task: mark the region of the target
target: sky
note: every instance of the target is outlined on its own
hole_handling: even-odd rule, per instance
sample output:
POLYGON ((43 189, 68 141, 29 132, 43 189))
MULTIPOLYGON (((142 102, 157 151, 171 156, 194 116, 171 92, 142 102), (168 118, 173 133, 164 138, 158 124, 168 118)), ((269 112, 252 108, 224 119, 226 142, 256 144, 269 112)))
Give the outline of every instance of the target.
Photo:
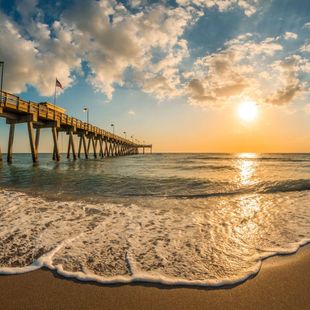
MULTIPOLYGON (((156 1, 138 0, 124 1, 110 0, 69 0, 65 1, 37 0, 0 0, 0 61, 4 61, 4 90, 18 95, 25 100, 53 102, 55 77, 60 81, 64 89, 58 90, 57 105, 64 107, 69 115, 87 121, 82 107, 89 107, 90 123, 111 131, 110 123, 115 125, 115 133, 136 139, 141 142, 152 143, 154 152, 310 152, 310 0, 191 0, 156 1), (254 118, 240 117, 240 106, 254 106, 254 118)), ((15 136, 14 152, 30 152, 26 125, 17 125, 15 136)), ((0 144, 2 151, 6 152, 9 128, 4 119, 0 119, 0 144)), ((45 129, 41 138, 39 152, 52 152, 51 132, 45 129)), ((65 151, 66 139, 66 134, 61 139, 61 150, 65 151)))

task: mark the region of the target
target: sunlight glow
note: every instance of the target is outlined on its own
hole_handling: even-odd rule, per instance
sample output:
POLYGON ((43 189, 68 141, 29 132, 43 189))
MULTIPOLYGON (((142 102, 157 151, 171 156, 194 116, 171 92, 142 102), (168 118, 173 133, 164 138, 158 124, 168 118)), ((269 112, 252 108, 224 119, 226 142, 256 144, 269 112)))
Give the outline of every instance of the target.
POLYGON ((239 117, 240 118, 244 121, 249 122, 253 121, 257 116, 258 112, 257 104, 254 101, 248 100, 244 101, 239 105, 237 112, 239 117))

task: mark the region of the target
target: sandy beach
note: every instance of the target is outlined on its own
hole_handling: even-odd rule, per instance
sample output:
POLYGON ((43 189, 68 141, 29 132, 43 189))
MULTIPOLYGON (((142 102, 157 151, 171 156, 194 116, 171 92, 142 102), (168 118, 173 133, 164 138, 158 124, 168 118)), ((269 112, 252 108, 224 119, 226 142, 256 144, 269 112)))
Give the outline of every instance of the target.
POLYGON ((286 256, 274 257, 264 261, 262 268, 258 275, 241 284, 231 287, 218 288, 214 289, 198 287, 174 287, 150 284, 113 285, 106 286, 93 283, 83 283, 75 280, 63 278, 48 270, 40 270, 26 274, 0 277, 0 304, 2 309, 308 309, 310 302, 310 296, 309 292, 310 286, 310 246, 305 246, 295 254, 286 256))

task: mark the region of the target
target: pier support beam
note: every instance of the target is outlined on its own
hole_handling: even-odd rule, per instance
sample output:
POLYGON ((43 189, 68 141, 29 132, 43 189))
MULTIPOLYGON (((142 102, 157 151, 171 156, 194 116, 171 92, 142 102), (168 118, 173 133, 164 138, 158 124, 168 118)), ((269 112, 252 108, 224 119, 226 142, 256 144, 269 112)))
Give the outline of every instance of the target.
POLYGON ((74 132, 70 131, 70 135, 69 138, 71 139, 71 143, 73 158, 75 160, 77 159, 75 147, 73 133, 74 132))
POLYGON ((82 135, 83 147, 84 147, 85 159, 88 159, 88 150, 86 144, 86 140, 85 135, 82 135))
POLYGON ((57 161, 61 160, 60 159, 60 157, 58 145, 58 132, 56 128, 57 127, 52 127, 52 132, 54 144, 54 150, 53 159, 57 161))
POLYGON ((35 146, 37 153, 38 151, 40 136, 40 128, 37 128, 36 131, 35 142, 35 146))
POLYGON ((34 134, 33 124, 32 122, 28 122, 27 124, 28 130, 29 139, 32 156, 32 159, 34 163, 37 162, 37 150, 35 145, 34 134))
POLYGON ((78 137, 81 139, 79 139, 78 154, 78 158, 80 158, 82 143, 82 136, 78 137))
POLYGON ((91 137, 88 137, 87 151, 87 154, 89 154, 91 141, 91 137))
POLYGON ((12 152, 14 136, 15 128, 15 124, 10 124, 9 138, 8 143, 7 157, 7 161, 8 163, 12 163, 12 152))
POLYGON ((105 144, 104 156, 107 157, 109 157, 109 148, 107 140, 104 140, 105 144))
POLYGON ((103 145, 103 141, 101 136, 99 139, 99 157, 103 158, 104 156, 103 145))
POLYGON ((97 158, 97 149, 96 151, 97 147, 97 140, 95 141, 94 137, 91 137, 93 149, 94 158, 97 158))
POLYGON ((67 157, 69 160, 70 156, 70 152, 72 148, 72 152, 73 158, 75 161, 77 158, 75 150, 75 148, 73 136, 73 132, 71 130, 69 133, 68 146, 67 157))
POLYGON ((109 155, 107 156, 113 156, 112 141, 109 141, 108 153, 109 155))

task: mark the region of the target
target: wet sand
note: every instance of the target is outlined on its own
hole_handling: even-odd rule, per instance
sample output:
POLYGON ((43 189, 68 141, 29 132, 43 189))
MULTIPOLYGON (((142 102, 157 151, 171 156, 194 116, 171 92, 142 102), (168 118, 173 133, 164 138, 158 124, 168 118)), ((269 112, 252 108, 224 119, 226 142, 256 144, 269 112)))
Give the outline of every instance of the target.
POLYGON ((25 274, 9 276, 0 276, 0 309, 7 309, 145 309, 251 309, 309 309, 310 301, 310 249, 309 245, 299 250, 297 254, 272 258, 265 261, 259 274, 241 284, 230 287, 224 287, 215 289, 194 287, 178 287, 149 284, 107 285, 100 285, 93 283, 83 283, 75 280, 63 278, 48 270, 40 270, 25 274))

